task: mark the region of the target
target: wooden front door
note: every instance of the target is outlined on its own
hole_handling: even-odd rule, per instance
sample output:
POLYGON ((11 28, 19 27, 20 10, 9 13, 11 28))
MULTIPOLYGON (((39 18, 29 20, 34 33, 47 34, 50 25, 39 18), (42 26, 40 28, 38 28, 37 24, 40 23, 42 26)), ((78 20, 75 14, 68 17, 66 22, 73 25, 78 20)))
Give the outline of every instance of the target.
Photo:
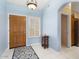
POLYGON ((15 48, 23 46, 27 45, 26 44, 26 17, 24 16, 19 16, 13 15, 9 15, 9 30, 10 44, 10 48, 15 48))
POLYGON ((62 14, 61 17, 61 43, 63 47, 67 47, 67 15, 62 14))

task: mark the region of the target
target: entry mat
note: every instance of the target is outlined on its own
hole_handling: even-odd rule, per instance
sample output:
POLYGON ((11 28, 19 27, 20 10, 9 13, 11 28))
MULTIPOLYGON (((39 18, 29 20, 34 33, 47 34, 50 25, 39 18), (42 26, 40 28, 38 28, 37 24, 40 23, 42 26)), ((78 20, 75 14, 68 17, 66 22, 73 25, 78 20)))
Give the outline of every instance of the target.
POLYGON ((39 59, 37 55, 33 49, 32 47, 18 47, 20 48, 15 48, 14 51, 12 58, 13 59, 39 59))

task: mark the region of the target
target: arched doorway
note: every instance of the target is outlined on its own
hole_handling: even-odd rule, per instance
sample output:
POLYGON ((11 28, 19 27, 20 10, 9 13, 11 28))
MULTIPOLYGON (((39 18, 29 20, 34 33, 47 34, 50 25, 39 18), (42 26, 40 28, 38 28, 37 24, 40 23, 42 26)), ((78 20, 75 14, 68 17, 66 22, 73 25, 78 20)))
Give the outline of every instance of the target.
POLYGON ((60 34, 60 39, 61 49, 63 47, 68 48, 66 47, 71 47, 71 39, 70 41, 71 37, 71 30, 70 32, 71 28, 70 30, 71 24, 70 26, 71 22, 70 24, 71 20, 70 21, 71 17, 70 14, 71 16, 71 3, 69 2, 67 3, 62 6, 61 5, 61 9, 60 7, 58 14, 59 12, 59 20, 60 34))
MULTIPOLYGON (((79 1, 77 2, 77 1, 72 1, 72 2, 69 2, 65 4, 63 6, 61 6, 61 8, 59 9, 58 15, 59 15, 59 27, 60 27, 60 33, 59 34, 60 34, 60 44, 61 44, 61 49, 63 45, 62 45, 62 35, 64 35, 65 34, 66 35, 65 40, 64 40, 65 42, 63 42, 65 44, 65 47, 69 47, 69 48, 73 46, 79 46, 79 39, 78 36, 79 34, 78 31, 77 31, 77 33, 75 31, 76 28, 75 28, 76 26, 75 26, 75 22, 77 20, 79 21, 79 11, 78 10, 79 10, 79 1), (64 22, 64 24, 66 23, 66 24, 69 24, 67 25, 67 30, 64 28, 64 30, 66 30, 67 32, 63 34, 62 34, 62 17, 61 16, 63 13, 65 16, 68 16, 67 21, 68 23, 66 23, 66 21, 64 22), (63 12, 62 13, 63 9, 68 5, 70 6, 70 11, 69 10, 67 10, 63 12), (73 19, 73 17, 75 18, 73 19), (77 36, 77 38, 75 36, 77 36), (75 10, 75 11, 72 11, 75 10), (74 27, 75 26, 75 27, 74 27)), ((78 30, 78 28, 79 26, 77 25, 77 30, 78 30)))

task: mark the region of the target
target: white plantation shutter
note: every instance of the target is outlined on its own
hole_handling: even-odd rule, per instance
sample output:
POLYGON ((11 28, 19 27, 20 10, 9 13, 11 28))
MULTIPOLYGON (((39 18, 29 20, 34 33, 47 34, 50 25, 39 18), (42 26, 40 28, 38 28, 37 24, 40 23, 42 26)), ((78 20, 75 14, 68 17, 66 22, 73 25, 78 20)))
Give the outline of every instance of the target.
POLYGON ((40 17, 30 17, 30 26, 29 30, 31 31, 29 31, 30 37, 36 37, 40 36, 40 17))

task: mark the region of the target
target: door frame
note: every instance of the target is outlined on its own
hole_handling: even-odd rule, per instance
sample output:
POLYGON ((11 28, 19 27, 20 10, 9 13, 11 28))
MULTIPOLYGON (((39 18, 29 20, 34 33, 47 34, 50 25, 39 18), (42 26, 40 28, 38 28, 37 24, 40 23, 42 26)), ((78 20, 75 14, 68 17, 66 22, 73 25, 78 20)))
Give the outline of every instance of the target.
MULTIPOLYGON (((61 14, 61 25, 62 23, 62 15, 67 16, 66 23, 66 34, 65 32, 66 38, 66 46, 64 47, 68 47, 68 39, 69 33, 68 29, 69 31, 68 22, 69 18, 68 20, 69 16, 69 15, 62 13, 61 14)), ((61 26, 61 34, 62 32, 62 24, 61 26)), ((62 46, 62 39, 61 40, 61 48, 62 46)), ((61 36, 62 37, 62 33, 61 36)))
POLYGON ((8 34, 8 49, 10 49, 10 45, 9 47, 10 43, 10 39, 9 32, 9 19, 10 21, 9 16, 12 15, 23 16, 25 16, 26 18, 26 43, 27 41, 27 18, 29 16, 20 14, 14 13, 8 13, 8 32, 7 30, 8 34))
POLYGON ((71 48, 71 15, 70 15, 66 13, 61 12, 63 11, 59 11, 58 14, 58 19, 59 17, 58 22, 58 35, 59 39, 60 49, 62 48, 61 43, 61 14, 68 15, 69 16, 68 19, 68 25, 69 23, 68 32, 68 43, 67 47, 70 48, 71 48))

